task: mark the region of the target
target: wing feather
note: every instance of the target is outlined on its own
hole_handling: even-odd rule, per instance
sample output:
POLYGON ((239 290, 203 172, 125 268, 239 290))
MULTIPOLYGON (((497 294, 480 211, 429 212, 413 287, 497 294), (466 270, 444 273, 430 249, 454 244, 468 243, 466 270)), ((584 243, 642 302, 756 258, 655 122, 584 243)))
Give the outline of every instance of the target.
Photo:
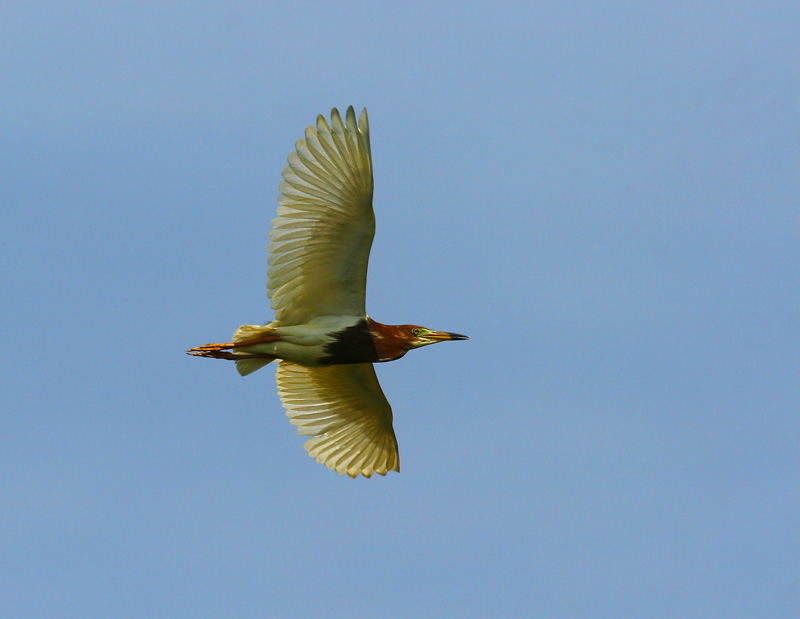
POLYGON ((368 259, 375 227, 372 205, 373 183, 367 112, 363 110, 357 123, 354 108, 348 107, 344 121, 336 109, 332 110, 330 125, 322 116, 318 117, 316 125, 306 128, 305 137, 297 141, 295 151, 289 155, 280 186, 278 216, 273 222, 269 248, 268 293, 278 321, 283 325, 303 324, 318 316, 331 315, 366 315, 365 294, 368 259))
POLYGON ((319 367, 306 367, 281 360, 277 374, 278 392, 291 423, 296 426, 300 436, 311 436, 304 445, 310 456, 341 474, 370 477, 373 473, 384 475, 390 470, 399 471, 399 457, 397 443, 392 424, 392 410, 380 387, 372 364, 354 364, 319 367))

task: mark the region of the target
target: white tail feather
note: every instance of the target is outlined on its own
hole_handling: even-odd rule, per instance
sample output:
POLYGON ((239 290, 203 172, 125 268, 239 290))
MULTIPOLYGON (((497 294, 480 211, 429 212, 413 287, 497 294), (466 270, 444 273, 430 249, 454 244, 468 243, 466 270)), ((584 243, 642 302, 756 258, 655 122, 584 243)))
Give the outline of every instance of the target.
POLYGON ((235 332, 232 339, 234 343, 236 343, 242 340, 254 338, 268 333, 274 330, 270 325, 241 325, 235 332))
POLYGON ((246 376, 254 372, 273 361, 275 359, 245 359, 243 360, 236 360, 235 362, 237 370, 241 376, 246 376))
MULTIPOLYGON (((242 325, 236 331, 233 336, 232 340, 234 344, 243 340, 256 338, 261 335, 264 335, 273 330, 273 327, 260 325, 242 325)), ((255 359, 244 359, 235 361, 236 367, 241 376, 245 376, 250 374, 270 363, 275 358, 257 358, 255 359)), ((248 354, 243 351, 242 354, 248 354)))

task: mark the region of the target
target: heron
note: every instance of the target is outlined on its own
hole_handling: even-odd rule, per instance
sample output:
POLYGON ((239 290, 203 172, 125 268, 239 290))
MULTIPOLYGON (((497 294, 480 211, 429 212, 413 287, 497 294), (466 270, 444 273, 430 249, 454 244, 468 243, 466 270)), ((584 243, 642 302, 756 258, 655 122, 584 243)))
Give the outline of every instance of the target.
POLYGON ((279 188, 278 209, 269 235, 267 289, 276 318, 267 325, 242 325, 235 331, 231 342, 207 344, 186 350, 189 355, 235 361, 238 372, 245 377, 277 359, 277 390, 284 409, 300 435, 310 437, 303 445, 309 455, 329 468, 352 478, 400 470, 398 446, 393 426, 393 411, 379 384, 373 364, 397 360, 410 350, 445 341, 466 340, 468 336, 418 326, 380 324, 367 315, 365 304, 368 261, 374 235, 373 176, 367 109, 363 109, 357 121, 353 106, 348 107, 344 121, 335 107, 332 111, 330 124, 319 114, 315 126, 309 126, 288 159, 279 188))

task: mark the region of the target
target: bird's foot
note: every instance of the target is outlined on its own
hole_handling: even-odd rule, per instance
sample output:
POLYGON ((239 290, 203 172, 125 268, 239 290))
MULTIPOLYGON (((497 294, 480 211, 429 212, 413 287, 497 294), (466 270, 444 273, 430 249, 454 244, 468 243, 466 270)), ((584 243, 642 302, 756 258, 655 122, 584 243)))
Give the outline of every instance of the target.
MULTIPOLYGON (((246 342, 226 343, 213 343, 189 349, 185 352, 192 356, 230 360, 265 359, 275 359, 275 357, 270 355, 256 353, 238 352, 232 352, 233 349, 256 343, 251 340, 246 342)), ((274 340, 265 340, 269 342, 274 340)), ((266 341, 262 339, 258 341, 266 341)))
POLYGON ((208 345, 193 348, 186 351, 188 355, 202 357, 229 360, 233 360, 237 361, 251 359, 274 359, 275 357, 268 355, 254 353, 234 352, 228 350, 234 347, 230 344, 206 344, 208 345))
POLYGON ((206 351, 218 351, 229 350, 234 347, 234 343, 211 343, 205 345, 191 348, 186 352, 196 352, 198 353, 206 351))
POLYGON ((236 355, 230 351, 233 347, 233 343, 213 343, 197 347, 192 348, 186 351, 189 355, 202 357, 223 359, 227 359, 231 360, 236 358, 236 355))
POLYGON ((239 352, 231 352, 236 349, 240 349, 248 346, 271 343, 281 339, 271 327, 264 326, 245 325, 239 328, 234 336, 234 342, 228 343, 212 343, 192 348, 186 351, 189 355, 202 357, 233 360, 256 359, 274 359, 275 357, 261 353, 239 352))

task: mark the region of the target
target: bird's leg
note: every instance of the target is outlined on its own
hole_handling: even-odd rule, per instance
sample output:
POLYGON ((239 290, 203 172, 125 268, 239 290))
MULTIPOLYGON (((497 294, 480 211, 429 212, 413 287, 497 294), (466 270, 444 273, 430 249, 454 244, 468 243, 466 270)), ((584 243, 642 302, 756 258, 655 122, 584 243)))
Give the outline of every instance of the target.
POLYGON ((266 354, 239 352, 231 352, 232 349, 251 344, 255 342, 237 342, 233 343, 211 344, 192 348, 186 351, 188 355, 210 358, 233 360, 258 359, 274 359, 275 357, 266 354))
POLYGON ((196 356, 213 356, 205 353, 218 353, 224 351, 234 349, 234 343, 212 343, 201 346, 194 347, 186 351, 188 354, 192 354, 196 356))
POLYGON ((239 352, 240 353, 228 352, 234 349, 254 345, 279 341, 280 337, 271 330, 269 331, 260 333, 255 336, 246 338, 238 339, 231 343, 212 343, 197 347, 194 347, 186 351, 188 355, 212 358, 235 360, 252 359, 260 359, 265 358, 274 359, 275 357, 263 354, 239 352))
POLYGON ((198 347, 187 350, 187 354, 194 356, 230 360, 265 359, 275 359, 275 357, 270 355, 253 353, 236 353, 224 350, 212 349, 207 349, 207 346, 215 346, 213 345, 207 345, 203 347, 198 347))
POLYGON ((188 355, 211 358, 234 360, 238 356, 229 350, 233 348, 233 343, 225 343, 223 344, 209 344, 202 346, 192 348, 186 351, 188 355))

